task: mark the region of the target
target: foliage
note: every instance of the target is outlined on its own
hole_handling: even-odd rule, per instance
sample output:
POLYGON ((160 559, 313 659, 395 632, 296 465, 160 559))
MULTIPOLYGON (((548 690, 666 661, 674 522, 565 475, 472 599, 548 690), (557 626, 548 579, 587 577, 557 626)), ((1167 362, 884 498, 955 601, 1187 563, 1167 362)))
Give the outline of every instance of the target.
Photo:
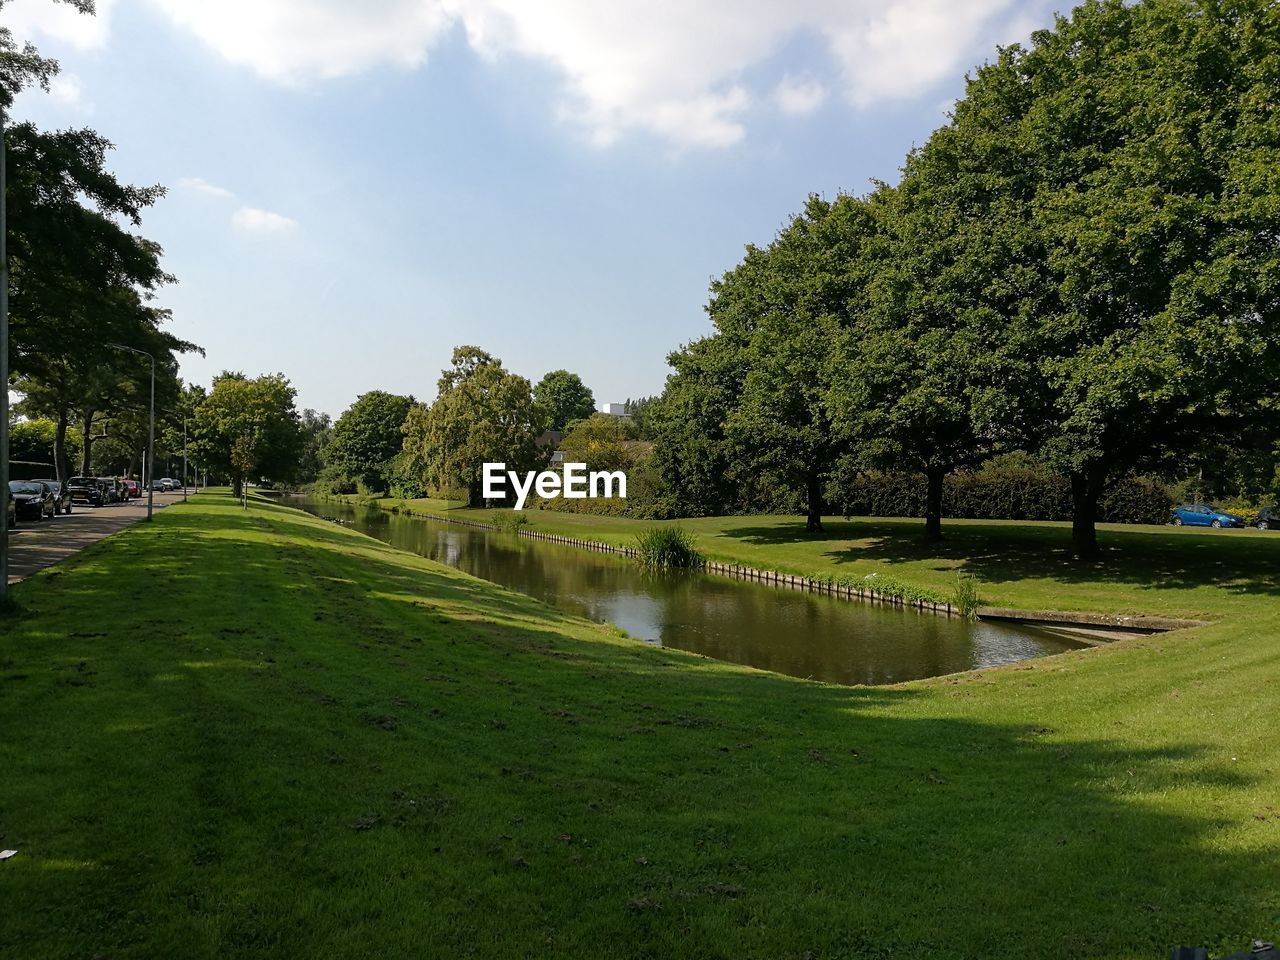
POLYGON ((196 410, 193 433, 193 446, 201 463, 216 474, 229 477, 238 497, 244 480, 259 478, 279 482, 289 482, 296 477, 304 440, 294 402, 296 391, 282 374, 266 375, 251 379, 240 373, 224 372, 214 380, 212 390, 196 410))
POLYGON ((634 465, 647 449, 641 444, 627 439, 626 423, 620 418, 601 413, 597 413, 578 421, 571 426, 558 447, 566 463, 585 463, 589 470, 625 471, 634 465))
MULTIPOLYGON (((10 456, 12 460, 38 461, 43 463, 52 464, 56 463, 54 449, 58 426, 53 420, 46 418, 31 419, 10 425, 10 456)), ((66 439, 68 443, 75 444, 79 443, 79 431, 73 427, 69 429, 66 439)))
POLYGON ((629 398, 625 401, 624 408, 629 418, 629 430, 635 439, 650 441, 654 439, 652 416, 659 398, 655 396, 647 396, 634 399, 629 398))
MULTIPOLYGON (((125 344, 156 356, 158 395, 177 396, 176 354, 197 349, 162 330, 169 313, 149 304, 158 289, 173 279, 161 266, 159 245, 129 231, 140 224, 142 213, 165 193, 160 186, 137 187, 120 182, 105 166, 110 141, 90 128, 43 132, 27 121, 6 127, 7 175, 6 189, 10 270, 11 364, 28 415, 47 416, 56 423, 53 459, 59 475, 65 478, 72 469, 66 439, 71 422, 78 422, 81 442, 79 470, 90 467, 95 418, 127 408, 140 393, 149 392, 150 366, 113 345, 125 344)), ((19 47, 8 28, 0 28, 0 98, 6 105, 26 85, 47 86, 59 67, 29 45, 19 47)), ((82 13, 92 12, 92 3, 75 0, 70 5, 82 13)))
POLYGON ((476 347, 462 345, 453 351, 452 366, 444 371, 439 381, 437 400, 429 407, 417 403, 410 410, 404 422, 406 468, 419 477, 423 486, 432 490, 465 489, 469 505, 478 506, 483 503, 481 472, 484 462, 504 462, 509 470, 529 470, 541 465, 544 456, 535 443, 546 423, 541 409, 535 404, 531 387, 525 378, 509 373, 497 358, 476 347))
POLYGON ((980 600, 977 579, 971 575, 962 572, 957 574, 953 605, 960 615, 969 619, 976 619, 980 600))
POLYGON ((496 512, 489 520, 497 529, 509 533, 515 533, 529 525, 529 519, 525 512, 512 510, 496 512))
POLYGON ((546 429, 554 431, 566 431, 577 421, 590 417, 595 411, 594 395, 577 374, 562 369, 548 372, 533 389, 534 400, 542 410, 546 420, 546 429))
POLYGON ((339 418, 325 447, 324 463, 332 476, 350 478, 371 491, 385 491, 389 489, 394 463, 404 445, 403 423, 415 401, 412 396, 401 396, 375 390, 361 395, 339 418))
POLYGON ((325 451, 333 435, 333 422, 328 414, 308 408, 302 411, 299 421, 299 426, 303 436, 303 442, 297 470, 297 480, 302 483, 309 483, 318 479, 325 466, 325 451))
MULTIPOLYGON (((1070 481, 1043 464, 1022 456, 995 459, 975 471, 958 471, 945 478, 941 510, 945 516, 962 519, 1067 520, 1074 515, 1070 481)), ((836 492, 846 516, 918 517, 924 515, 927 481, 921 474, 865 472, 836 492)), ((1146 477, 1123 477, 1113 481, 1098 502, 1098 519, 1110 522, 1161 524, 1168 522, 1171 492, 1157 481, 1146 477)))
POLYGON ((680 526, 662 526, 648 528, 634 535, 638 561, 644 566, 652 570, 691 569, 702 569, 706 563, 705 558, 696 550, 694 537, 680 526))
POLYGON ((1224 6, 1171 2, 1127 3, 1102 0, 1084 4, 1049 30, 1036 31, 1028 48, 1014 45, 974 75, 950 122, 909 160, 902 187, 943 198, 935 207, 952 246, 938 271, 965 274, 970 299, 982 309, 973 319, 995 324, 1010 353, 1027 361, 1013 383, 1021 400, 1020 415, 1008 422, 1023 434, 1019 442, 1039 452, 1072 480, 1077 553, 1096 554, 1095 506, 1112 474, 1153 465, 1217 432, 1225 437, 1248 427, 1273 432, 1275 384, 1280 363, 1280 248, 1272 241, 1280 183, 1280 131, 1271 105, 1280 82, 1280 35, 1275 4, 1254 0, 1224 6))

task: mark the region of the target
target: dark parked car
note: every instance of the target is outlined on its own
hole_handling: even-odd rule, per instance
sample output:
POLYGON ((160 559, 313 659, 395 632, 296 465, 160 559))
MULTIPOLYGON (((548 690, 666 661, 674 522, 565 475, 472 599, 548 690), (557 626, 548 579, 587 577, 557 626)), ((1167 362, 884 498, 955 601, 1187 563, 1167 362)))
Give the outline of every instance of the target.
POLYGON ((47 516, 51 518, 54 516, 56 502, 53 490, 45 483, 38 481, 10 481, 9 488, 15 502, 15 511, 17 516, 30 518, 38 521, 47 516))
POLYGON ((68 487, 55 479, 42 478, 38 481, 46 484, 53 490, 56 501, 55 513, 72 514, 72 500, 68 487))
POLYGON ((1176 526, 1188 525, 1197 526, 1210 526, 1215 528, 1230 527, 1241 527, 1245 525, 1243 518, 1238 516, 1220 511, 1210 505, 1202 504, 1181 504, 1174 508, 1172 522, 1176 526))
POLYGON ((100 486, 95 478, 77 476, 69 479, 67 485, 69 496, 73 502, 82 502, 97 507, 103 504, 103 494, 100 486))
POLYGON ((110 477, 99 477, 97 480, 103 492, 103 499, 105 503, 111 504, 118 503, 122 500, 120 482, 114 478, 110 477))
POLYGON ((1273 507, 1264 507, 1259 513, 1253 524, 1260 530, 1280 529, 1280 509, 1273 507))

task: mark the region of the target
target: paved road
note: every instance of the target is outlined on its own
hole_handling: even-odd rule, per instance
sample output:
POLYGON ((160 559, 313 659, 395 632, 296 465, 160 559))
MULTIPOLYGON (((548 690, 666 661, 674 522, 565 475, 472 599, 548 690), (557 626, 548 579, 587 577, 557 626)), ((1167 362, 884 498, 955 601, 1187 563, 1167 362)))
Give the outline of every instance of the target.
MULTIPOLYGON (((86 546, 146 517, 146 498, 138 500, 97 508, 75 505, 71 515, 61 515, 38 522, 24 519, 10 535, 9 582, 14 583, 81 550, 86 546)), ((154 504, 157 510, 182 499, 181 492, 167 494, 155 493, 154 504)))

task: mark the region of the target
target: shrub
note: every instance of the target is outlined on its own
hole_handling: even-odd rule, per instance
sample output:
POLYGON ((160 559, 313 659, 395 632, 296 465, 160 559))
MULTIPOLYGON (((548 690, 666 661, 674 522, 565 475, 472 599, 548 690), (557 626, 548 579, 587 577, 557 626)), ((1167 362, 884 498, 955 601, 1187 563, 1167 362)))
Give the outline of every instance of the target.
MULTIPOLYGON (((1069 480, 1025 455, 1012 455, 991 461, 978 470, 954 472, 945 479, 943 516, 960 519, 1071 520, 1072 500, 1069 480)), ((832 502, 842 505, 845 516, 919 517, 924 515, 926 482, 921 474, 871 472, 860 475, 833 491, 832 502)), ((1168 519, 1172 498, 1166 486, 1151 478, 1130 476, 1119 480, 1100 498, 1098 519, 1107 522, 1164 524, 1168 519)))
POLYGON ((969 574, 958 573, 953 605, 961 616, 971 620, 976 619, 979 600, 977 582, 976 578, 969 574))
POLYGON ((515 511, 497 510, 491 519, 494 526, 500 530, 512 533, 516 532, 522 527, 528 525, 529 521, 527 516, 521 511, 515 511))
POLYGON ((687 531, 677 526, 650 528, 636 535, 636 539, 639 561, 646 567, 653 570, 682 569, 702 569, 706 563, 705 558, 695 549, 693 536, 687 531))

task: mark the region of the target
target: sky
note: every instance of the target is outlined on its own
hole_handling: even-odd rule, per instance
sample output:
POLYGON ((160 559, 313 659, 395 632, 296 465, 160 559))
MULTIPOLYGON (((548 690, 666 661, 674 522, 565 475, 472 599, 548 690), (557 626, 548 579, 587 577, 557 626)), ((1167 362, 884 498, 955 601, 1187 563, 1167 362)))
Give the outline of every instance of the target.
POLYGON ((49 92, 24 92, 14 112, 46 128, 93 127, 115 143, 109 166, 124 182, 164 185, 169 192, 145 215, 140 233, 160 243, 177 283, 162 289, 156 303, 172 310, 171 332, 201 345, 207 354, 182 358, 183 378, 206 384, 221 370, 285 373, 298 390, 298 404, 338 416, 360 393, 378 388, 430 401, 455 345, 479 345, 533 381, 560 367, 580 374, 601 404, 662 392, 668 352, 712 331, 704 311, 710 281, 740 262, 745 244, 766 244, 810 194, 865 193, 872 180, 895 181, 905 154, 944 122, 969 70, 1051 21, 1054 6, 1041 0, 311 0, 100 0, 92 18, 49 0, 10 0, 0 20, 63 65, 49 92))

